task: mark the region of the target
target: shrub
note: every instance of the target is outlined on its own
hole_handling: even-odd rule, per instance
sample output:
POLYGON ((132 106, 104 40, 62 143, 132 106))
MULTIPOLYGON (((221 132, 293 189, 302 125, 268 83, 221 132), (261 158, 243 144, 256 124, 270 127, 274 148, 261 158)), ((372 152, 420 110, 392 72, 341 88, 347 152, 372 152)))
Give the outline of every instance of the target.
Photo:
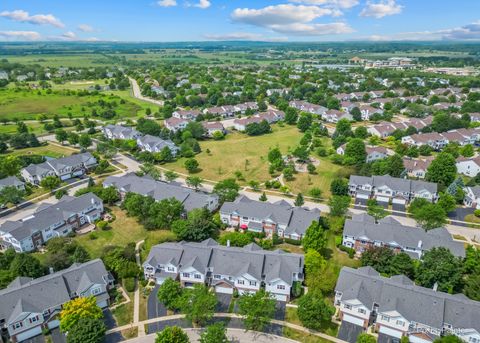
POLYGON ((127 278, 123 279, 123 285, 127 292, 131 292, 135 291, 135 279, 133 278, 127 278))
POLYGON ((476 217, 480 217, 480 209, 478 209, 474 211, 474 214, 476 217))
POLYGON ((98 234, 95 232, 91 232, 88 237, 89 237, 90 240, 96 240, 98 238, 98 234))
POLYGON ((284 238, 285 243, 291 244, 293 245, 300 246, 302 244, 301 240, 296 240, 289 238, 284 238))
POLYGON ((353 258, 355 254, 355 250, 352 248, 346 247, 342 245, 338 246, 339 250, 346 252, 350 258, 353 258))
POLYGON ((342 244, 343 240, 342 236, 340 236, 336 235, 335 238, 335 243, 336 247, 340 247, 342 244))
POLYGON ((108 222, 101 220, 97 222, 96 225, 99 229, 103 230, 107 230, 108 228, 108 222))

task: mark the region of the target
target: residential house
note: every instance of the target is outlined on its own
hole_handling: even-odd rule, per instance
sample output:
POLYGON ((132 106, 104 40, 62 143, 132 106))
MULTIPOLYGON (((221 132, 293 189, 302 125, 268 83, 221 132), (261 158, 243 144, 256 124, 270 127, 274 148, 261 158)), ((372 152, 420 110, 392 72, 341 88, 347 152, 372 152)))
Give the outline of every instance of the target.
POLYGON ((176 132, 185 129, 187 125, 190 121, 188 120, 175 117, 170 117, 172 118, 165 119, 164 122, 165 127, 170 131, 176 132))
POLYGON ((478 342, 480 338, 480 302, 471 300, 462 294, 449 294, 433 289, 426 288, 415 285, 413 281, 403 275, 398 275, 388 278, 382 276, 371 267, 362 267, 358 269, 342 267, 335 289, 335 303, 342 324, 340 328, 338 338, 354 342, 357 336, 371 326, 379 333, 378 342, 395 342, 406 336, 413 343, 427 343, 432 342, 441 335, 453 334, 466 342, 478 342))
MULTIPOLYGON (((374 161, 386 158, 388 157, 388 151, 385 147, 377 146, 367 146, 366 148, 365 146, 366 154, 366 163, 374 162, 374 161)), ((346 144, 343 144, 336 150, 337 154, 341 155, 345 155, 346 144)))
POLYGON ((172 117, 180 119, 189 120, 196 120, 196 118, 202 113, 198 110, 177 110, 172 113, 172 117))
POLYGON ((413 145, 419 147, 425 145, 429 146, 435 150, 440 150, 448 144, 449 142, 444 136, 436 132, 432 132, 428 133, 415 134, 410 136, 406 136, 401 139, 402 144, 413 145))
POLYGON ((458 174, 462 174, 466 176, 473 177, 477 176, 477 175, 480 171, 480 156, 477 156, 469 158, 461 157, 457 158, 456 162, 457 172, 458 174))
POLYGON ((141 133, 133 128, 124 126, 116 125, 107 125, 102 128, 102 131, 105 137, 109 139, 136 139, 142 135, 141 133))
POLYGON ((234 128, 239 131, 245 131, 248 125, 254 123, 259 123, 265 120, 270 124, 277 122, 284 119, 285 115, 283 111, 273 110, 269 110, 269 111, 255 115, 250 117, 235 119, 233 123, 234 128))
POLYGON ((202 125, 205 130, 205 135, 208 137, 212 137, 215 132, 219 132, 223 134, 224 136, 226 133, 226 131, 222 123, 220 122, 202 122, 202 125))
POLYGON ((480 209, 480 186, 474 186, 472 187, 468 186, 463 189, 465 194, 463 202, 465 206, 471 207, 476 209, 480 209))
POLYGON ((340 120, 342 119, 346 119, 350 121, 354 119, 353 118, 348 112, 345 112, 337 110, 328 110, 323 114, 322 115, 322 119, 328 122, 332 123, 336 123, 340 120))
POLYGON ((174 144, 171 140, 164 140, 159 137, 150 135, 146 135, 141 137, 137 138, 137 146, 143 151, 147 151, 153 153, 157 152, 161 152, 164 148, 168 148, 171 152, 174 157, 180 152, 180 148, 174 144))
POLYGON ((19 220, 15 221, 7 221, 0 225, 0 245, 3 249, 12 247, 16 252, 27 252, 32 251, 42 246, 50 239, 56 237, 64 237, 85 225, 93 223, 100 218, 104 210, 102 200, 92 193, 88 193, 79 197, 63 196, 57 204, 42 203, 34 213, 19 220))
POLYGON ((62 181, 81 176, 85 174, 90 170, 97 165, 97 160, 91 153, 87 152, 85 153, 75 154, 70 156, 57 159, 50 159, 45 162, 38 164, 31 164, 20 171, 21 175, 25 181, 37 185, 47 176, 58 176, 62 181))
POLYGON ((289 106, 297 109, 301 111, 306 112, 313 114, 322 115, 328 110, 324 107, 319 105, 309 103, 305 101, 289 101, 289 106))
POLYGON ((319 221, 321 212, 317 209, 311 210, 304 208, 293 207, 285 201, 279 201, 274 203, 254 201, 244 196, 241 196, 232 202, 225 202, 220 209, 220 215, 222 222, 232 227, 237 227, 241 229, 260 233, 263 232, 270 238, 276 233, 279 237, 283 237, 296 240, 300 240, 304 236, 307 229, 313 221, 319 221))
POLYGON ((387 204, 391 202, 398 205, 405 205, 415 198, 423 198, 434 203, 437 199, 437 184, 418 180, 411 180, 392 177, 388 175, 367 177, 363 176, 351 175, 349 181, 349 193, 362 203, 370 198, 374 198, 379 203, 387 204))
POLYGON ((378 109, 369 105, 361 105, 359 108, 359 109, 361 113, 362 120, 369 120, 371 116, 375 113, 383 114, 383 110, 382 109, 378 109))
POLYGON ((433 156, 424 157, 415 159, 407 157, 403 157, 403 164, 406 172, 409 177, 423 179, 425 178, 427 170, 434 158, 433 156))
POLYGON ((206 208, 211 211, 217 210, 219 204, 219 200, 217 195, 192 190, 175 183, 169 183, 160 181, 156 181, 148 177, 140 177, 132 173, 121 176, 108 176, 103 183, 103 187, 108 187, 113 186, 119 191, 122 198, 130 192, 153 197, 156 201, 160 201, 166 199, 174 198, 181 202, 184 207, 185 211, 189 212, 194 209, 201 208, 206 208))
POLYGON ((301 282, 303 279, 304 255, 287 253, 280 250, 270 251, 264 250, 254 243, 248 245, 242 248, 226 246, 221 246, 211 238, 199 243, 192 242, 164 243, 152 247, 143 266, 146 279, 155 280, 156 284, 161 284, 168 278, 179 280, 183 287, 191 287, 196 284, 205 284, 213 287, 217 293, 232 294, 236 290, 239 294, 254 293, 264 285, 265 289, 273 295, 278 301, 289 301, 292 288, 295 282, 301 282))
POLYGON ((426 231, 421 228, 405 226, 390 216, 384 218, 376 222, 374 218, 366 214, 360 214, 346 220, 343 232, 343 236, 342 245, 354 249, 358 256, 371 247, 388 247, 396 253, 403 252, 407 253, 411 257, 417 259, 421 258, 425 252, 437 247, 444 247, 449 249, 452 254, 461 258, 465 257, 465 249, 463 243, 454 240, 449 232, 444 228, 437 228, 432 230, 426 231))
POLYGON ((0 191, 5 188, 8 187, 14 187, 18 189, 19 190, 25 190, 25 184, 15 176, 9 176, 0 180, 0 191))
POLYGON ((43 330, 54 329, 59 326, 58 316, 64 304, 74 298, 94 296, 99 307, 106 308, 109 304, 109 296, 108 291, 113 285, 114 281, 112 275, 108 272, 100 258, 82 264, 76 263, 66 269, 35 279, 27 277, 18 277, 4 289, 0 291, 0 328, 5 329, 13 342, 21 342, 42 334, 43 330))

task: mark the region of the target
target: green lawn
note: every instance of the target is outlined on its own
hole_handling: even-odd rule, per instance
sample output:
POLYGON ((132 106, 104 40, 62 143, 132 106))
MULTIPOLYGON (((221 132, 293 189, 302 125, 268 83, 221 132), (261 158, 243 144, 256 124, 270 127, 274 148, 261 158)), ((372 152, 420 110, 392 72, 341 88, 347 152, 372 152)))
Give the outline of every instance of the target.
MULTIPOLYGON (((29 132, 33 133, 37 135, 48 134, 49 132, 44 129, 44 123, 36 122, 29 122, 31 121, 25 123, 29 129, 29 132)), ((11 134, 16 133, 17 131, 17 125, 15 124, 6 124, 8 125, 1 124, 0 127, 0 133, 11 134)), ((68 120, 62 120, 62 122, 66 131, 72 130, 75 128, 71 127, 71 122, 68 120)))
POLYGON ((112 310, 112 313, 118 326, 122 326, 133 322, 134 293, 132 292, 128 292, 128 296, 129 296, 131 300, 129 303, 121 305, 118 307, 112 310))
POLYGON ((15 156, 26 155, 38 155, 50 157, 54 158, 58 158, 72 155, 72 154, 78 150, 66 147, 63 147, 58 145, 48 144, 43 146, 22 149, 14 150, 8 154, 15 156))
POLYGON ((89 234, 83 235, 76 238, 79 243, 88 251, 92 258, 96 258, 100 257, 104 247, 108 245, 117 245, 124 246, 129 243, 133 242, 137 242, 143 239, 148 239, 149 241, 157 243, 169 239, 173 239, 176 237, 172 232, 163 230, 151 231, 145 230, 143 226, 138 223, 135 218, 127 217, 124 211, 117 207, 112 207, 112 213, 117 217, 110 225, 111 229, 105 231, 97 230, 96 233, 97 238, 92 240, 89 234))
MULTIPOLYGON (((254 180, 262 182, 272 179, 269 173, 269 164, 267 157, 269 149, 278 146, 284 155, 298 145, 303 134, 294 126, 285 125, 284 128, 273 124, 271 134, 253 137, 237 132, 229 133, 224 140, 220 141, 211 140, 200 142, 202 152, 195 157, 199 163, 201 171, 195 174, 207 180, 217 181, 227 178, 235 177, 235 172, 240 170, 246 181, 241 183, 245 184, 249 181, 254 180)), ((295 179, 286 183, 293 193, 302 192, 306 194, 312 187, 320 187, 326 197, 330 194, 329 190, 330 184, 333 178, 343 173, 348 174, 348 168, 332 164, 327 158, 320 158, 320 164, 315 175, 304 173, 295 174, 295 179)), ((165 165, 166 168, 182 173, 187 173, 184 166, 185 158, 180 158, 176 162, 165 165)))
MULTIPOLYGON (((321 327, 319 331, 335 338, 338 332, 338 326, 337 324, 330 321, 326 321, 321 323, 321 327)), ((302 325, 297 313, 297 308, 287 307, 286 310, 285 321, 295 324, 300 325, 302 325)))

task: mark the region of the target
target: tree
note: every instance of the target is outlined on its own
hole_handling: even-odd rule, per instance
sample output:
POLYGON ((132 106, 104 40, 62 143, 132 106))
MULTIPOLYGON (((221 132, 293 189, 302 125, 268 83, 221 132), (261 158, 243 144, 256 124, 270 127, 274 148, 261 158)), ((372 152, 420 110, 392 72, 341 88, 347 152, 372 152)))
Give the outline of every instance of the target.
POLYGON ((200 343, 228 343, 229 341, 226 335, 226 329, 225 325, 221 322, 208 326, 206 329, 201 335, 200 339, 200 343))
POLYGON ((410 203, 409 210, 413 215, 414 219, 426 230, 430 230, 436 228, 442 227, 446 223, 446 219, 447 215, 445 211, 439 204, 435 204, 431 203, 425 199, 421 198, 417 198, 410 203))
POLYGON ((437 155, 430 165, 427 170, 426 177, 426 181, 437 182, 442 187, 446 187, 452 183, 455 180, 457 171, 455 158, 451 154, 442 152, 437 155))
POLYGON ((60 186, 61 182, 59 178, 56 176, 47 176, 40 181, 40 186, 45 188, 51 191, 60 186))
POLYGON ((324 227, 317 221, 313 221, 307 229, 304 236, 302 240, 302 244, 305 251, 312 249, 322 253, 325 247, 327 242, 326 231, 324 227))
POLYGON ((462 339, 455 335, 452 334, 450 335, 443 336, 434 340, 434 343, 464 343, 464 341, 462 339))
POLYGON ((160 332, 157 335, 155 339, 155 343, 189 343, 190 341, 187 334, 179 327, 175 326, 168 326, 160 332))
POLYGON ((9 203, 12 204, 16 204, 20 203, 23 199, 25 195, 25 191, 21 190, 14 186, 9 186, 2 188, 0 191, 0 205, 5 205, 9 203))
POLYGON ((394 255, 390 262, 390 275, 405 275, 413 279, 415 275, 415 266, 414 262, 411 257, 407 254, 403 252, 394 255))
POLYGON ((480 274, 477 272, 476 274, 468 275, 465 281, 464 293, 471 299, 478 301, 480 301, 480 274))
POLYGON ((324 299, 323 300, 317 292, 310 292, 305 295, 301 297, 298 303, 298 316, 304 326, 311 329, 319 330, 323 327, 322 322, 329 322, 331 318, 335 312, 335 308, 327 303, 324 299))
POLYGON ((96 299, 95 295, 88 297, 81 297, 71 300, 64 304, 61 312, 60 313, 60 328, 62 332, 69 332, 72 328, 78 324, 80 320, 85 318, 96 319, 103 319, 103 313, 101 308, 97 306, 96 299))
POLYGON ((219 228, 217 224, 212 220, 212 216, 209 210, 205 208, 198 208, 189 212, 188 215, 187 220, 179 220, 175 221, 172 225, 172 231, 176 234, 178 239, 182 240, 193 241, 201 241, 206 239, 212 236, 215 236, 219 228))
POLYGON ((437 203, 439 207, 440 207, 447 213, 451 212, 451 211, 455 210, 457 201, 456 201, 455 197, 451 195, 448 193, 445 193, 441 194, 437 203))
POLYGON ((387 216, 387 213, 383 206, 379 205, 375 199, 369 199, 367 202, 367 212, 370 216, 374 217, 376 221, 377 221, 387 216))
POLYGON ((307 172, 308 170, 309 174, 315 174, 316 170, 316 168, 314 164, 310 163, 308 163, 307 168, 307 172))
POLYGON ((341 216, 345 215, 350 205, 351 200, 349 196, 339 196, 333 195, 329 200, 328 204, 330 208, 330 215, 333 216, 341 216))
POLYGON ((68 133, 67 140, 69 144, 74 145, 78 144, 79 142, 79 135, 73 132, 69 132, 71 133, 68 133))
POLYGON ((332 195, 343 196, 347 196, 349 191, 348 180, 344 178, 337 178, 332 181, 332 182, 330 186, 330 190, 332 194, 332 195))
POLYGON ((304 132, 308 130, 311 126, 313 121, 313 118, 311 114, 309 113, 302 113, 299 118, 297 124, 298 129, 302 132, 304 132))
POLYGON ((67 337, 67 343, 99 343, 103 342, 106 330, 105 325, 102 320, 93 318, 82 318, 69 330, 67 337))
POLYGON ((213 317, 217 301, 215 294, 210 291, 204 284, 195 284, 193 289, 185 289, 184 294, 180 300, 180 309, 185 315, 187 319, 198 325, 202 326, 213 317))
POLYGON ((13 176, 19 173, 20 169, 22 166, 22 164, 20 160, 17 156, 10 155, 3 158, 0 158, 0 174, 2 178, 8 176, 13 176))
POLYGON ((344 160, 346 164, 360 166, 365 163, 367 154, 366 153, 366 149, 363 140, 358 138, 354 138, 349 141, 346 145, 344 156, 344 160))
POLYGON ((56 140, 62 144, 68 139, 68 134, 65 130, 61 129, 57 129, 55 132, 55 136, 56 140))
POLYGON ((164 304, 166 308, 170 310, 174 310, 178 308, 178 301, 182 294, 182 289, 180 283, 176 281, 171 278, 167 278, 158 289, 157 297, 160 302, 164 304))
POLYGON ((144 207, 146 216, 144 216, 140 213, 142 215, 141 220, 144 224, 147 230, 152 229, 170 229, 173 222, 180 218, 183 212, 184 212, 184 208, 181 202, 174 198, 167 199, 163 199, 160 201, 155 201, 150 197, 146 197, 147 205, 144 207))
POLYGON ((259 201, 260 201, 264 202, 268 200, 265 192, 264 191, 260 197, 259 196, 259 201))
POLYGON ((55 197, 58 201, 59 200, 64 196, 68 194, 68 191, 65 189, 61 189, 55 192, 55 197))
POLYGON ((213 192, 219 196, 220 198, 220 202, 226 202, 224 201, 230 202, 234 201, 237 196, 240 189, 240 187, 233 178, 229 178, 221 181, 217 183, 214 187, 213 192))
POLYGON ((460 291, 462 284, 462 262, 460 258, 454 256, 447 248, 441 247, 437 248, 434 248, 428 251, 423 255, 421 263, 417 270, 416 277, 416 282, 420 285, 428 288, 432 288, 436 282, 437 283, 439 291, 454 293, 460 291))
POLYGON ((190 176, 186 178, 186 184, 190 187, 195 188, 193 189, 198 190, 202 185, 203 179, 197 176, 190 176))
POLYGON ((246 330, 262 331, 265 326, 269 324, 275 312, 275 299, 267 292, 263 289, 261 289, 253 294, 246 293, 241 296, 238 301, 239 309, 239 314, 244 316, 244 325, 246 330))
POLYGON ((80 135, 78 144, 84 149, 86 149, 92 145, 92 141, 89 135, 87 134, 83 134, 81 135, 80 135))
POLYGON ((304 198, 302 193, 298 193, 294 203, 295 206, 299 207, 303 206, 304 202, 304 198))
POLYGON ((377 341, 374 336, 366 333, 361 333, 357 338, 356 343, 376 343, 377 341))
POLYGON ((320 201, 322 197, 322 193, 323 193, 321 189, 317 187, 313 187, 315 188, 310 189, 309 194, 315 201, 320 201))
POLYGON ((285 112, 285 122, 290 125, 295 125, 297 121, 298 117, 298 114, 296 109, 292 107, 288 107, 285 112))
POLYGON ((175 180, 178 176, 178 174, 173 171, 168 170, 168 171, 165 172, 164 175, 168 182, 171 182, 175 180))
POLYGON ((358 121, 362 121, 362 117, 360 109, 356 106, 350 111, 350 113, 352 116, 353 120, 358 121))
POLYGON ((32 255, 24 253, 16 253, 14 257, 10 264, 10 271, 13 275, 26 277, 37 278, 43 276, 45 273, 45 268, 41 264, 37 258, 32 255))
POLYGON ((184 165, 186 169, 189 173, 193 173, 197 171, 199 166, 199 164, 197 160, 193 158, 188 158, 184 163, 184 165))
POLYGON ((393 251, 387 247, 377 247, 373 246, 368 248, 362 253, 361 260, 362 266, 371 266, 380 273, 389 274, 391 269, 390 264, 391 259, 393 259, 394 255, 393 251))

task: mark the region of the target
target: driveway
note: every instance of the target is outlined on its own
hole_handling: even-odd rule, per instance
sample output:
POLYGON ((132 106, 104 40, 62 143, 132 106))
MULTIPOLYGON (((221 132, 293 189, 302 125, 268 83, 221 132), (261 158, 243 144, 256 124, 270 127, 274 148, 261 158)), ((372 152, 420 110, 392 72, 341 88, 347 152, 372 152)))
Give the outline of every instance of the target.
POLYGON ((359 334, 360 334, 364 331, 363 327, 350 323, 346 321, 342 321, 342 323, 339 329, 338 335, 337 336, 338 338, 351 343, 355 343, 359 334))
POLYGON ((400 341, 400 339, 394 337, 381 333, 379 333, 377 342, 380 343, 399 343, 400 341))
POLYGON ((274 319, 283 321, 285 319, 286 307, 286 302, 277 301, 276 304, 275 308, 274 319))
POLYGON ((216 297, 218 301, 217 304, 215 311, 217 313, 228 313, 229 307, 230 304, 232 299, 232 295, 230 294, 228 294, 216 293, 216 297))
POLYGON ((21 342, 30 343, 45 343, 45 338, 43 334, 40 334, 40 335, 33 337, 27 340, 21 342))
MULTIPOLYGON (((470 215, 468 214, 473 214, 475 210, 474 208, 467 208, 459 207, 461 208, 457 208, 453 211, 449 213, 448 214, 448 218, 454 220, 464 221, 465 216, 470 215)), ((458 225, 458 223, 455 224, 458 225)))
MULTIPOLYGON (((167 315, 167 309, 163 304, 158 301, 157 296, 159 285, 156 285, 150 294, 148 298, 147 307, 147 313, 148 319, 150 319, 165 316, 167 315)), ((152 324, 148 324, 148 333, 160 331, 163 323, 154 323, 152 324)))
POLYGON ((103 311, 104 317, 104 323, 107 328, 107 330, 111 329, 117 326, 116 322, 110 310, 109 311, 108 309, 103 311))
POLYGON ((66 337, 62 332, 61 333, 59 328, 56 328, 51 330, 51 336, 53 343, 66 343, 66 337))

